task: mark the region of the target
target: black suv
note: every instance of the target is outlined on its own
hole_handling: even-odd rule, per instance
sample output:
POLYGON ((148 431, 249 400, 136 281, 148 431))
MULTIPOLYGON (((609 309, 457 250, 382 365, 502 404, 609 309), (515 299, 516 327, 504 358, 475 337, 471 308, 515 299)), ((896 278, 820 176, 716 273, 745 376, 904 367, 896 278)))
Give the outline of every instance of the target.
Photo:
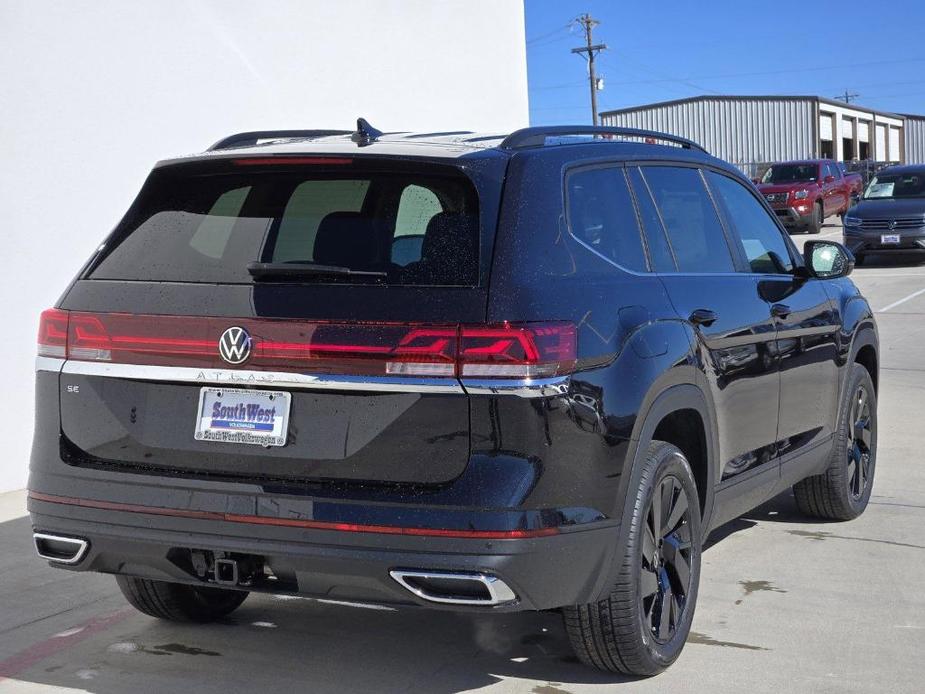
POLYGON ((710 530, 793 486, 800 509, 817 518, 854 519, 868 504, 875 464, 878 337, 871 310, 851 281, 852 257, 840 244, 812 240, 801 257, 749 180, 693 143, 667 134, 616 128, 529 128, 505 136, 447 133, 383 135, 361 120, 355 132, 301 131, 247 133, 224 139, 204 154, 158 163, 129 211, 40 324, 37 368, 37 413, 29 496, 37 552, 57 567, 114 574, 128 601, 144 613, 166 619, 203 621, 230 613, 253 591, 321 596, 330 599, 488 611, 560 609, 579 659, 602 669, 648 675, 670 666, 683 648, 695 610, 703 540, 710 530))

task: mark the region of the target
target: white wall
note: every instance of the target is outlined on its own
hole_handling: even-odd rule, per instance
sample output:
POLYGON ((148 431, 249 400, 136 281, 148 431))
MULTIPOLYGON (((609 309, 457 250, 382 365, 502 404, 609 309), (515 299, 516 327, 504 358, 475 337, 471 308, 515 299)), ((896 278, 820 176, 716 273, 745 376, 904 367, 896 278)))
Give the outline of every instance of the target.
POLYGON ((0 355, 5 393, 0 402, 0 491, 24 486, 31 440, 34 342, 38 313, 54 303, 87 256, 122 215, 156 159, 200 150, 233 131, 275 128, 351 128, 360 114, 382 130, 464 129, 509 130, 528 123, 523 6, 521 0, 211 0, 88 1, 0 0, 0 235, 4 262, 0 272, 3 325, 0 355))

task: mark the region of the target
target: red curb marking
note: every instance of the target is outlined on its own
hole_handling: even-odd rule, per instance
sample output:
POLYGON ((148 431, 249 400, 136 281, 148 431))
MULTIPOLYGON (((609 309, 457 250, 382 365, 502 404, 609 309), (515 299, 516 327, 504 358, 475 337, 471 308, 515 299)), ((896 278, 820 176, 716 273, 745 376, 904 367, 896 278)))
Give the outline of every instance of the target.
MULTIPOLYGON (((125 609, 114 613, 93 618, 72 628, 81 630, 65 636, 53 636, 43 641, 35 643, 24 650, 0 662, 0 682, 16 675, 30 668, 37 663, 62 651, 66 650, 87 638, 105 630, 134 613, 132 609, 125 609)), ((69 631, 69 628, 61 631, 69 631)))

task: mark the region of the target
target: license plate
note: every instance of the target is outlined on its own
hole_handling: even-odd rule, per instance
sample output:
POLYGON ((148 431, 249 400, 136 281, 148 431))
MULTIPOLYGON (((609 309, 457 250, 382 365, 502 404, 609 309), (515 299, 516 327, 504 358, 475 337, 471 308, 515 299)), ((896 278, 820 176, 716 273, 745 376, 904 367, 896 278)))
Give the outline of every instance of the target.
POLYGON ((896 234, 891 234, 887 235, 881 235, 881 244, 899 244, 901 240, 900 235, 896 234))
POLYGON ((202 387, 200 394, 195 433, 195 440, 267 446, 282 446, 286 444, 291 396, 288 392, 206 387, 202 387))

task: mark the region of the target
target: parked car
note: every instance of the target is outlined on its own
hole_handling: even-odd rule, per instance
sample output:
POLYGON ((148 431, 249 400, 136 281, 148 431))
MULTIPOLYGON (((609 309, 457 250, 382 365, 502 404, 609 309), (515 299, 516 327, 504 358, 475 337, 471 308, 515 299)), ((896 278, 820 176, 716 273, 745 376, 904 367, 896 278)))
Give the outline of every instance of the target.
POLYGON ((772 164, 759 180, 758 187, 786 228, 793 231, 807 231, 812 234, 819 233, 826 218, 836 215, 843 216, 862 192, 863 182, 859 174, 847 174, 839 163, 824 159, 785 162, 772 164))
POLYGON ((844 219, 844 243, 854 255, 857 264, 862 264, 869 253, 887 253, 920 254, 925 252, 925 165, 907 165, 886 168, 877 173, 868 186, 859 204, 844 219))
POLYGON ((853 160, 848 162, 840 163, 846 174, 851 173, 858 174, 861 178, 862 184, 862 191, 866 188, 872 178, 882 169, 892 165, 892 162, 886 162, 870 160, 853 160))
POLYGON ((503 137, 460 133, 381 134, 361 119, 355 132, 285 131, 231 135, 206 153, 158 163, 131 208, 53 307, 41 315, 37 360, 36 421, 28 500, 38 554, 57 568, 112 573, 129 603, 160 619, 200 622, 228 615, 253 591, 482 612, 559 609, 578 658, 600 669, 650 676, 675 662, 688 636, 698 594, 702 543, 709 532, 793 485, 798 506, 810 517, 846 520, 862 514, 869 500, 876 461, 878 338, 872 311, 851 281, 852 256, 835 241, 810 241, 801 256, 757 191, 737 170, 682 138, 644 131, 586 126, 529 128, 503 137), (403 239, 421 236, 417 251, 403 239))

